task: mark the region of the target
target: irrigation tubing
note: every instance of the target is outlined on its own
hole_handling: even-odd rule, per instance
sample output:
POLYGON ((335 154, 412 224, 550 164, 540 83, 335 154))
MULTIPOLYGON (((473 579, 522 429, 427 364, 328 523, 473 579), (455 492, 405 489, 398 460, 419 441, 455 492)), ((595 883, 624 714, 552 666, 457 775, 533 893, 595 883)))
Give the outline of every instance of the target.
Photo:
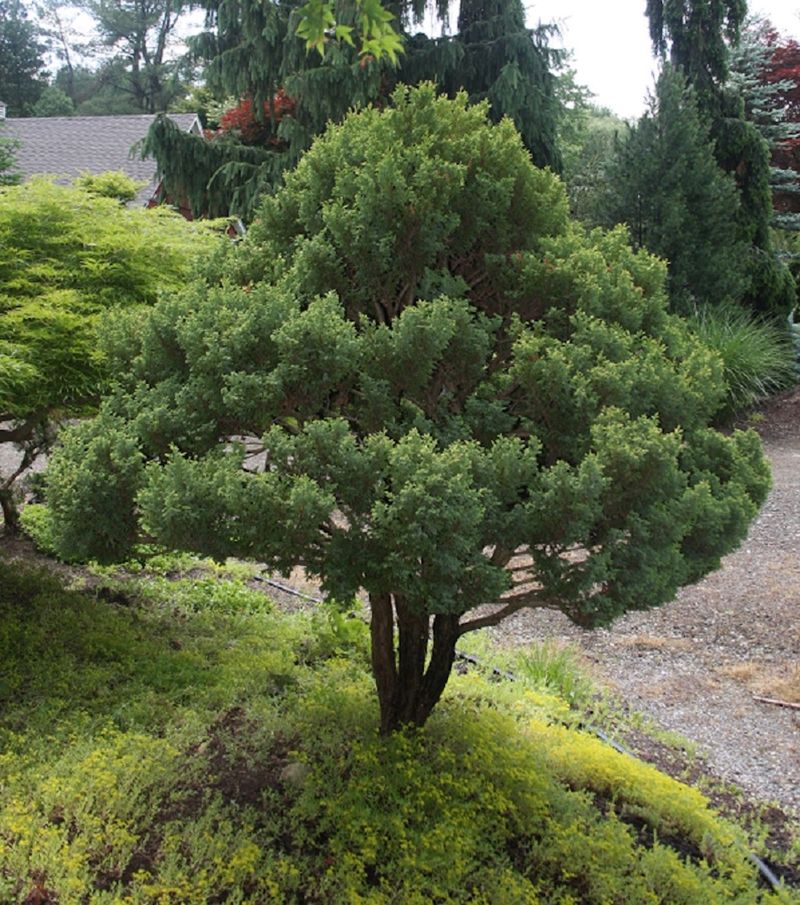
MULTIPOLYGON (((303 593, 289 585, 261 575, 256 575, 255 580, 284 593, 317 604, 324 603, 324 598, 303 593)), ((740 844, 736 843, 747 855, 757 868, 762 876, 776 892, 786 888, 784 884, 763 860, 740 844)), ((513 682, 517 681, 517 677, 512 673, 483 663, 474 655, 456 650, 456 658, 477 668, 489 670, 496 677, 513 682)), ((602 741, 619 753, 635 759, 640 759, 635 754, 612 738, 600 728, 587 724, 586 728, 602 741)))

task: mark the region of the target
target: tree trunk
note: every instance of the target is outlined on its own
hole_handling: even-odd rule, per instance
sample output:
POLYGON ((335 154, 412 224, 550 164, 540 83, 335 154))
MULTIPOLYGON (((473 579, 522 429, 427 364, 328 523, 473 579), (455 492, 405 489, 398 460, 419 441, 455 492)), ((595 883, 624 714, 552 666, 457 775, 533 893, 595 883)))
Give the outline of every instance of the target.
POLYGON ((447 683, 455 657, 455 647, 458 635, 459 616, 455 615, 436 615, 433 621, 433 643, 426 670, 430 628, 430 618, 425 614, 415 613, 402 595, 374 595, 370 597, 371 607, 372 666, 380 705, 380 730, 382 735, 388 735, 405 726, 422 726, 439 700, 447 683), (395 621, 398 629, 398 650, 395 652, 394 635, 395 621))
POLYGON ((10 487, 5 489, 0 489, 0 506, 2 510, 4 522, 4 534, 7 536, 15 536, 19 534, 20 530, 19 514, 13 499, 13 489, 10 487))

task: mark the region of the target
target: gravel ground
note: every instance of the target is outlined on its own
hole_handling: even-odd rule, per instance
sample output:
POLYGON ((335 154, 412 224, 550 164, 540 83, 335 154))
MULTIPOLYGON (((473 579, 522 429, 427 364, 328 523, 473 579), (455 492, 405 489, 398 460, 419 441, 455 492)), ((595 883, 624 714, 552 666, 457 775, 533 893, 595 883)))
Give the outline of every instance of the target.
POLYGON ((583 651, 596 677, 608 683, 634 709, 645 713, 658 725, 696 742, 713 772, 763 800, 775 800, 785 807, 800 810, 800 711, 754 701, 754 694, 788 698, 786 680, 794 674, 796 691, 800 693, 800 413, 800 389, 771 405, 759 427, 773 471, 773 490, 742 547, 724 560, 722 568, 697 584, 682 589, 674 601, 654 610, 626 614, 609 629, 586 631, 573 626, 562 615, 543 611, 521 612, 492 630, 499 643, 516 646, 546 638, 573 644, 583 651))

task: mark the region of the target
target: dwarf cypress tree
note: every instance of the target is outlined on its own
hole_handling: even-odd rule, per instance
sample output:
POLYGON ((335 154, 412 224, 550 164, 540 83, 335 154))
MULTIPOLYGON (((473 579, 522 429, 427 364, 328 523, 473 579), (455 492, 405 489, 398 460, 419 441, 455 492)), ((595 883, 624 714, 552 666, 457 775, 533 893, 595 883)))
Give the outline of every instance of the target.
POLYGON ((203 281, 159 303, 145 322, 119 319, 108 332, 118 382, 97 420, 74 429, 51 465, 48 496, 62 553, 119 558, 143 535, 174 547, 255 558, 283 571, 301 563, 338 600, 366 591, 371 612, 372 660, 384 732, 425 721, 446 686, 459 637, 528 607, 560 609, 581 626, 605 623, 628 609, 655 606, 710 569, 740 541, 768 486, 768 472, 755 434, 721 435, 707 426, 724 393, 720 361, 666 311, 663 263, 628 246, 624 230, 587 235, 569 226, 564 188, 552 173, 535 168, 509 120, 490 126, 486 106, 436 97, 432 86, 396 91, 394 109, 356 113, 321 136, 275 195, 266 198, 246 239, 208 267, 203 281), (241 437, 261 438, 262 461, 246 460, 241 437))

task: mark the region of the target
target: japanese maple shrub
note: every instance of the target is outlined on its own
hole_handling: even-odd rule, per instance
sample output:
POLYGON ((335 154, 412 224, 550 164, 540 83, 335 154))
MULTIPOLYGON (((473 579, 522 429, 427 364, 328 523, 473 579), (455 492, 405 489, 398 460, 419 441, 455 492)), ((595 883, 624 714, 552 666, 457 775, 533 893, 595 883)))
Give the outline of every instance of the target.
POLYGON ((122 172, 80 176, 75 186, 56 185, 46 176, 18 186, 0 187, 0 451, 15 447, 20 456, 0 455, 0 504, 6 534, 18 529, 17 480, 50 444, 55 424, 94 409, 109 372, 97 341, 97 328, 113 308, 133 308, 154 303, 160 291, 178 287, 187 279, 194 256, 208 253, 223 240, 204 224, 190 223, 166 208, 123 207, 119 202, 134 196, 138 186, 122 172))
POLYGON ((720 361, 667 312, 664 262, 629 247, 624 231, 585 233, 569 224, 564 190, 554 174, 534 167, 510 121, 489 125, 486 106, 437 98, 432 86, 397 90, 392 110, 355 113, 320 137, 277 194, 266 199, 246 240, 207 268, 203 279, 158 304, 144 323, 120 317, 108 331, 106 345, 120 379, 95 420, 72 431, 50 467, 49 496, 57 542, 64 554, 119 558, 143 535, 177 548, 257 558, 282 571, 298 564, 321 577, 326 593, 343 600, 364 588, 371 608, 372 661, 384 733, 425 721, 445 688, 459 637, 530 606, 561 610, 581 626, 606 623, 627 609, 652 607, 718 565, 720 556, 740 542, 768 487, 768 472, 755 434, 721 435, 707 426, 724 393, 720 361), (261 438, 262 461, 246 455, 241 437, 261 438))

